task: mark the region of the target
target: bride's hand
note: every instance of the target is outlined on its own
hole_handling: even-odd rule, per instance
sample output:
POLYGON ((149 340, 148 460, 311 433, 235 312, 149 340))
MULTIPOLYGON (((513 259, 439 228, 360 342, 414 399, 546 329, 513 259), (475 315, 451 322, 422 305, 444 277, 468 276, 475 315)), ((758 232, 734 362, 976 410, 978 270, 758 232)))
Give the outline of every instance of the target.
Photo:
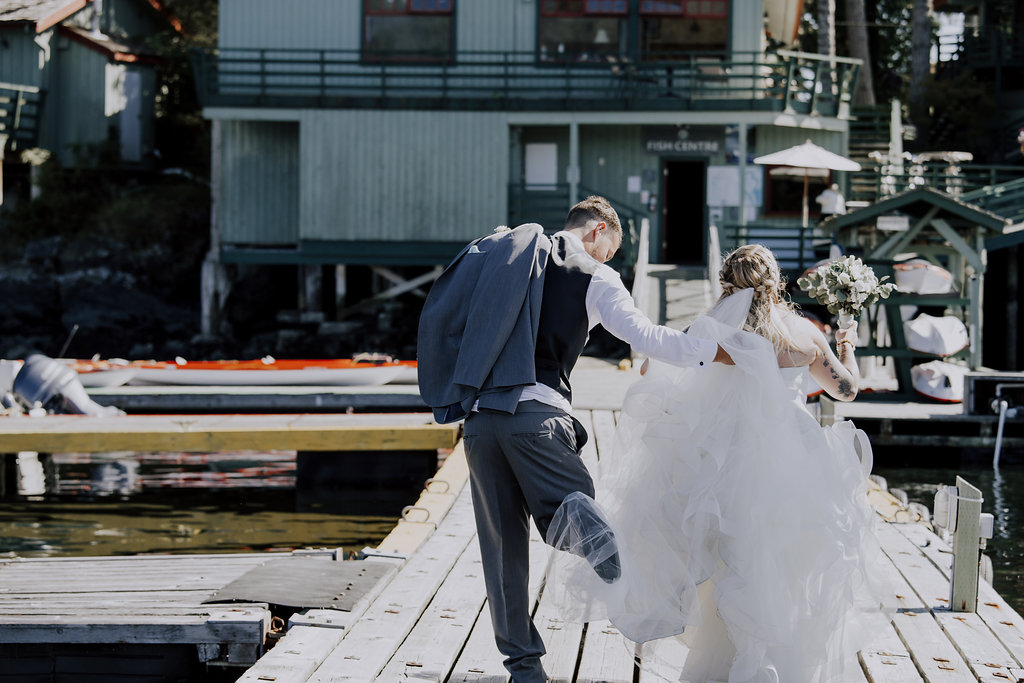
POLYGON ((649 368, 649 358, 645 359, 641 366, 640 371, 641 376, 645 375, 649 368))
POLYGON ((856 321, 851 326, 844 328, 840 328, 835 331, 835 342, 837 346, 844 342, 847 342, 856 348, 859 337, 857 331, 858 329, 856 321))

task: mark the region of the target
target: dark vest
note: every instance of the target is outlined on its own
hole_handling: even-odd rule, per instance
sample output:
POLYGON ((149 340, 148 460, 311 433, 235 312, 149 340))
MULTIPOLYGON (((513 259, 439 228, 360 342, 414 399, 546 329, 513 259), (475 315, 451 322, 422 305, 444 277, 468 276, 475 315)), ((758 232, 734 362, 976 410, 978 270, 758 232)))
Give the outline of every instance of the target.
POLYGON ((578 244, 562 235, 552 237, 552 247, 546 268, 535 356, 537 380, 557 391, 571 402, 570 374, 588 340, 590 327, 586 307, 586 296, 593 274, 599 266, 578 244))

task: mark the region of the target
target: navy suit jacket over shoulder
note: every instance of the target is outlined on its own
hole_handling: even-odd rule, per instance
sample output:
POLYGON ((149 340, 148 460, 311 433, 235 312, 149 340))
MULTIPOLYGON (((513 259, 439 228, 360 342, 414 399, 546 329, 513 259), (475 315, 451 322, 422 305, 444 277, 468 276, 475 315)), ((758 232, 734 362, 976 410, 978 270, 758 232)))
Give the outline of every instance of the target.
POLYGON ((480 407, 514 413, 523 387, 537 382, 534 356, 542 298, 545 268, 552 245, 538 224, 524 224, 512 230, 490 234, 467 245, 445 270, 430 290, 419 320, 417 359, 420 393, 439 423, 453 422, 464 417, 478 399, 480 407))

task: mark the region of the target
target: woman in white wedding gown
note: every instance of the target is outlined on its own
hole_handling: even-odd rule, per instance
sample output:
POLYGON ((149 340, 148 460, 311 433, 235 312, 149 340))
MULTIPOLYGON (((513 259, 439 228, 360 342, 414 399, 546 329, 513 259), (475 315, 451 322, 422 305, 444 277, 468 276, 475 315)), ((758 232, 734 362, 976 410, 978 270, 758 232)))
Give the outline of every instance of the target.
POLYGON ((871 451, 863 434, 846 421, 824 430, 806 409, 805 400, 811 378, 837 400, 850 401, 857 395, 856 328, 838 331, 835 353, 822 333, 785 303, 784 287, 775 258, 764 246, 748 245, 728 255, 721 270, 722 298, 690 327, 688 333, 717 341, 736 363, 695 370, 655 364, 628 391, 620 416, 613 452, 601 459, 596 498, 615 536, 611 543, 579 538, 577 515, 592 509, 590 500, 567 499, 552 522, 547 541, 562 549, 578 542, 591 553, 587 561, 568 553, 556 553, 545 590, 567 618, 586 621, 608 618, 632 641, 641 642, 678 635, 690 649, 679 680, 693 682, 820 683, 861 678, 855 653, 890 622, 881 602, 886 593, 872 568, 882 555, 872 531, 873 515, 866 496, 871 451), (606 584, 591 569, 617 549, 623 574, 616 582, 606 584))

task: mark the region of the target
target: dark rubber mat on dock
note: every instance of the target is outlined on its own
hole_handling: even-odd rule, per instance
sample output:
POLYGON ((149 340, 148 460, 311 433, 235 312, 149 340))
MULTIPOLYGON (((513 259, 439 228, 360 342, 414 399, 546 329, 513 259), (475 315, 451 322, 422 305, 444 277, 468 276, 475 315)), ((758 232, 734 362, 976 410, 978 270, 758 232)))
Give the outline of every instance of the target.
POLYGON ((222 588, 203 603, 256 602, 299 608, 324 608, 348 611, 383 578, 395 569, 387 563, 359 561, 335 561, 327 558, 299 557, 272 560, 251 570, 222 588))

